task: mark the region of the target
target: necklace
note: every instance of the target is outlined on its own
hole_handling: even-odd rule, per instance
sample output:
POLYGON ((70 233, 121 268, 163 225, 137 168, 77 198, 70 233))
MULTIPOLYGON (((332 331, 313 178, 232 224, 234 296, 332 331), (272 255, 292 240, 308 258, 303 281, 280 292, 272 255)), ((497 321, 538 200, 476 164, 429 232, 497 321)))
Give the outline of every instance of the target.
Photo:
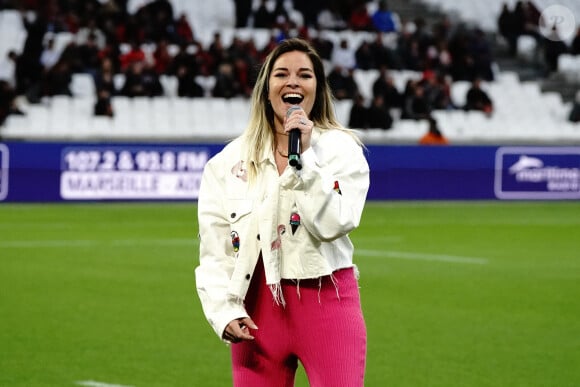
POLYGON ((288 154, 285 154, 281 152, 277 147, 276 149, 277 153, 281 156, 285 158, 288 158, 289 157, 288 154))

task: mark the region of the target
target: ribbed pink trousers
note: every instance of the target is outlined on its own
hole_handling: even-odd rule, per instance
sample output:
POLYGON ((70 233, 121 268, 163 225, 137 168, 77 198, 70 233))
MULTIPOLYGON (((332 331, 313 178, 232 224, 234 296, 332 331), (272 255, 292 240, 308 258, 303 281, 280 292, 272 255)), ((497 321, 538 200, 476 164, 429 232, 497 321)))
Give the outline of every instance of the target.
POLYGON ((299 284, 286 280, 282 281, 282 290, 286 303, 285 307, 275 303, 271 292, 265 281, 263 265, 260 259, 256 267, 256 271, 246 298, 246 307, 250 316, 260 329, 251 331, 256 340, 231 345, 233 381, 235 387, 281 387, 294 386, 295 375, 299 360, 303 365, 311 387, 362 387, 364 383, 367 335, 361 307, 358 283, 352 268, 339 270, 333 274, 333 279, 329 276, 313 280, 301 280, 299 284))

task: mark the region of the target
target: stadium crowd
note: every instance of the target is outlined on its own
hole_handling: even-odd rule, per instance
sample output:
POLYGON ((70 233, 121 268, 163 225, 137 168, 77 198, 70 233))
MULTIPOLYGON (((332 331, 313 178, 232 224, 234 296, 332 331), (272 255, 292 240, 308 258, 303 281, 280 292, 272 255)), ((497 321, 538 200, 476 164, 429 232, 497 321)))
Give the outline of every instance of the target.
MULTIPOLYGON (((359 128, 372 127, 389 128, 393 119, 388 112, 393 108, 401 108, 401 118, 422 119, 429 117, 432 109, 478 108, 479 102, 457 107, 451 99, 450 90, 451 83, 458 80, 471 80, 476 88, 480 80, 493 81, 493 53, 486 34, 479 28, 462 24, 453 24, 446 16, 430 27, 423 19, 403 20, 390 9, 386 0, 378 0, 376 11, 369 13, 367 3, 371 0, 295 0, 291 1, 275 0, 275 7, 268 7, 269 0, 261 0, 259 7, 252 8, 252 0, 235 0, 236 26, 267 29, 271 31, 270 41, 263 47, 258 48, 253 40, 236 37, 226 46, 219 31, 215 31, 210 45, 202 44, 186 15, 176 14, 170 0, 142 1, 143 5, 134 13, 128 12, 127 0, 0 0, 0 9, 20 9, 27 34, 22 52, 11 51, 5 61, 13 70, 11 75, 1 80, 2 94, 0 124, 7 114, 22 114, 15 101, 18 96, 24 96, 31 103, 39 103, 45 96, 72 95, 70 86, 73 73, 89 73, 94 79, 96 94, 95 115, 113 115, 110 100, 113 95, 136 96, 159 96, 165 93, 159 78, 165 74, 177 78, 177 94, 181 97, 248 97, 253 87, 255 75, 265 55, 281 40, 290 36, 299 36, 309 40, 329 65, 329 82, 337 98, 354 100, 351 124, 359 128), (337 45, 316 32, 321 30, 373 32, 376 38, 353 48, 345 39, 337 45), (373 87, 373 101, 364 101, 353 75, 353 69, 379 69, 380 73, 373 87), (404 90, 397 90, 388 71, 400 69, 413 70, 423 74, 421 79, 408 81, 404 90), (73 33, 75 37, 61 52, 55 51, 54 36, 61 32, 73 33), (396 36, 395 45, 386 43, 385 35, 396 36), (123 82, 120 87, 114 78, 118 74, 123 74, 123 82), (215 81, 208 84, 198 81, 208 77, 215 81), (145 52, 144 45, 155 47, 151 52, 145 52)), ((481 91, 477 95, 481 98, 489 98, 481 91)), ((491 113, 489 102, 483 110, 491 113)))

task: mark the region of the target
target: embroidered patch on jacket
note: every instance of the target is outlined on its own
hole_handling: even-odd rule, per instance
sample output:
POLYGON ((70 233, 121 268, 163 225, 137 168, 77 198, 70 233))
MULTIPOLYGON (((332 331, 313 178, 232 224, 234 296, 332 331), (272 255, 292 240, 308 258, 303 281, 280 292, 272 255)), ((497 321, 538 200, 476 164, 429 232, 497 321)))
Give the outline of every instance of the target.
POLYGON ((286 229, 285 225, 281 224, 277 226, 277 238, 271 244, 271 250, 277 250, 281 248, 281 236, 285 233, 286 229))
POLYGON ((240 243, 240 238, 237 232, 236 231, 232 231, 231 234, 232 245, 235 253, 239 251, 240 243))
POLYGON ((300 224, 301 219, 299 214, 297 213, 292 213, 290 219, 290 223, 292 231, 292 235, 294 235, 297 229, 300 224))
POLYGON ((334 191, 335 191, 339 194, 341 195, 342 194, 339 184, 339 182, 337 181, 334 182, 334 188, 333 186, 334 191))
POLYGON ((232 167, 231 172, 234 176, 242 180, 242 181, 247 182, 247 171, 244 166, 244 162, 245 161, 241 160, 238 162, 232 167))

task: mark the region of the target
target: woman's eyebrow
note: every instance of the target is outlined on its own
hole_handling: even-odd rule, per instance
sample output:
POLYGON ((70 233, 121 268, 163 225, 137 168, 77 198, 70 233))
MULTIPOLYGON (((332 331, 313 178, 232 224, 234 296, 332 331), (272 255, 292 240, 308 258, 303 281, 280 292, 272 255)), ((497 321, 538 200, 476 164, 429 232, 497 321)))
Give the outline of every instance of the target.
MULTIPOLYGON (((302 72, 306 71, 310 72, 314 72, 314 70, 310 68, 306 67, 303 67, 298 69, 298 72, 302 72)), ((271 71, 289 71, 289 69, 285 67, 278 67, 276 68, 275 68, 271 71)))

